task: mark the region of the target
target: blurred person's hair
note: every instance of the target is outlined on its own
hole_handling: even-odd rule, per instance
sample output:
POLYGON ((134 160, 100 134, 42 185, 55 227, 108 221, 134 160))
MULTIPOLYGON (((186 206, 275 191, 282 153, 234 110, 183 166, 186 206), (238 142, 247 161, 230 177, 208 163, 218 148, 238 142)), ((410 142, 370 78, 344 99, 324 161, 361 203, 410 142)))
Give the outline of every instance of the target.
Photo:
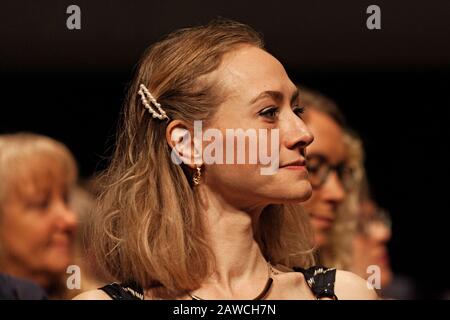
MULTIPOLYGON (((191 172, 189 168, 176 165, 171 161, 171 149, 166 140, 166 121, 154 121, 143 106, 138 93, 140 84, 144 84, 162 106, 170 119, 180 119, 192 124, 194 120, 208 121, 227 96, 226 91, 216 79, 207 76, 220 67, 223 56, 241 46, 248 45, 263 49, 263 41, 259 34, 246 25, 226 20, 218 20, 204 26, 182 29, 171 34, 163 40, 153 45, 144 53, 128 92, 121 126, 118 131, 117 141, 110 165, 100 178, 104 190, 100 197, 98 208, 93 216, 91 239, 87 241, 100 266, 109 277, 122 282, 133 281, 145 288, 155 287, 155 296, 176 296, 185 291, 195 290, 214 269, 214 256, 205 238, 205 228, 201 214, 201 198, 193 189, 190 182, 191 172)), ((308 220, 297 206, 272 205, 263 210, 255 237, 265 258, 273 263, 279 263, 288 266, 310 266, 313 262, 311 237, 308 220)))
POLYGON ((86 245, 84 242, 88 228, 89 218, 95 208, 96 198, 96 192, 95 179, 90 179, 79 182, 75 187, 71 195, 70 202, 71 207, 77 215, 79 222, 77 232, 75 252, 75 264, 79 266, 81 270, 81 287, 77 293, 77 294, 88 290, 96 289, 106 284, 108 281, 102 278, 96 267, 91 255, 90 257, 85 250, 86 245))
POLYGON ((301 105, 307 109, 305 110, 312 109, 321 112, 327 115, 333 119, 339 126, 345 129, 347 126, 346 120, 344 115, 335 102, 331 99, 327 97, 319 92, 315 90, 301 85, 297 85, 300 93, 299 98, 301 105))
MULTIPOLYGON (((14 192, 25 181, 31 182, 28 180, 33 178, 32 182, 38 184, 41 182, 37 179, 44 168, 49 168, 53 166, 61 169, 61 172, 65 172, 68 183, 75 183, 78 174, 76 162, 71 153, 65 145, 49 137, 32 133, 0 134, 0 202, 1 204, 9 192, 14 192)), ((2 209, 0 205, 0 214, 2 209)))

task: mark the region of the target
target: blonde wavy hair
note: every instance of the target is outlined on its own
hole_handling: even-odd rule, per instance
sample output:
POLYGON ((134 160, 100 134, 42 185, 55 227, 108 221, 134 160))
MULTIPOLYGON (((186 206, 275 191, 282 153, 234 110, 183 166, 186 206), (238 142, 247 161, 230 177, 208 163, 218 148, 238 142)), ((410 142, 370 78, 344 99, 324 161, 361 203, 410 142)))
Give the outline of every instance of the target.
POLYGON ((330 238, 327 245, 322 247, 317 250, 318 260, 323 264, 329 267, 333 267, 346 270, 350 270, 352 257, 352 239, 356 230, 356 220, 359 203, 361 188, 365 174, 364 163, 364 151, 362 141, 356 133, 347 126, 344 116, 334 101, 314 90, 298 85, 302 104, 306 107, 326 114, 338 123, 344 130, 344 143, 346 150, 346 156, 345 163, 352 171, 352 187, 347 192, 345 199, 338 207, 336 218, 331 229, 330 238))
MULTIPOLYGON (((108 277, 123 282, 133 281, 146 289, 152 288, 155 295, 162 297, 176 297, 189 290, 195 290, 214 269, 214 257, 205 238, 205 227, 201 216, 202 210, 198 196, 190 181, 192 173, 187 167, 174 164, 170 157, 171 149, 166 140, 167 121, 155 120, 142 105, 138 92, 140 84, 144 84, 162 106, 171 120, 180 119, 193 124, 193 120, 203 120, 206 124, 220 104, 227 98, 218 82, 211 80, 206 76, 218 68, 224 55, 242 45, 250 45, 263 49, 263 40, 259 34, 246 25, 228 20, 216 20, 204 26, 182 29, 169 35, 163 40, 154 44, 143 54, 128 92, 114 152, 109 167, 98 177, 102 190, 87 239, 88 252, 94 255, 98 265, 108 277)), ((314 262, 311 252, 312 240, 308 219, 298 206, 271 205, 262 212, 256 238, 266 259, 290 267, 296 266, 307 267, 314 262)))

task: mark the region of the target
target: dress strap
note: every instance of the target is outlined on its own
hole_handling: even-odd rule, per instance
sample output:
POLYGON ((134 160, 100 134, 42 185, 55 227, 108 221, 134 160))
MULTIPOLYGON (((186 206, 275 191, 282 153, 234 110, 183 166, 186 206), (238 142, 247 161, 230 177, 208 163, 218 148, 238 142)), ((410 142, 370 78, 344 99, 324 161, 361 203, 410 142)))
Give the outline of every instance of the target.
POLYGON ((321 266, 314 266, 307 269, 305 269, 298 267, 293 267, 294 271, 303 273, 307 283, 313 293, 317 299, 325 298, 329 298, 335 300, 339 300, 335 294, 334 289, 336 272, 336 268, 328 268, 321 266))
MULTIPOLYGON (((307 283, 316 298, 316 299, 329 298, 337 301, 338 299, 334 292, 336 269, 334 268, 328 268, 321 266, 314 266, 307 269, 304 269, 300 267, 293 267, 294 271, 303 273, 307 283)), ((144 300, 144 294, 142 288, 134 283, 126 284, 112 283, 98 289, 103 291, 107 294, 114 300, 144 300)))
POLYGON ((108 295, 114 300, 144 300, 144 296, 143 291, 140 287, 134 284, 123 285, 118 283, 111 283, 98 289, 104 291, 108 295))

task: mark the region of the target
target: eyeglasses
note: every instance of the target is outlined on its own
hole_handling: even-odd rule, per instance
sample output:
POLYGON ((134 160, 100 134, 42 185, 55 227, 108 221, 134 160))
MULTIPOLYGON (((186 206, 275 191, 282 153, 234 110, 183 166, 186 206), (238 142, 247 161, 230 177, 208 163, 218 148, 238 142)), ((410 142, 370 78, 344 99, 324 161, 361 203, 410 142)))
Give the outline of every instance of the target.
POLYGON ((313 188, 318 188, 322 186, 327 180, 331 172, 335 171, 342 185, 346 191, 350 190, 354 184, 354 174, 353 170, 344 163, 333 166, 329 163, 325 157, 321 155, 316 154, 314 155, 309 155, 307 158, 306 166, 308 170, 310 182, 313 188))
POLYGON ((390 214, 386 209, 381 208, 377 208, 373 214, 368 217, 359 217, 357 224, 357 232, 366 236, 370 236, 373 230, 373 226, 377 225, 381 225, 390 230, 392 227, 392 222, 390 214))

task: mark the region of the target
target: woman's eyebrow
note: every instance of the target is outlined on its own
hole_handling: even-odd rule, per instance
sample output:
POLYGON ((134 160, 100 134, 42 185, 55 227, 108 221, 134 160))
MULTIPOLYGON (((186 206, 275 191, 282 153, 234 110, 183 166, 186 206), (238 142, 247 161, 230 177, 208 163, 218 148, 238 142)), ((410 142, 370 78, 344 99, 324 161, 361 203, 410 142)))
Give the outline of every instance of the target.
POLYGON ((283 95, 281 92, 277 91, 269 91, 271 90, 262 92, 257 96, 250 101, 250 104, 253 104, 259 100, 264 99, 262 98, 270 97, 278 102, 283 100, 283 95))
MULTIPOLYGON (((261 93, 250 101, 250 104, 253 104, 259 100, 267 97, 271 97, 273 99, 278 102, 282 101, 284 96, 282 92, 278 91, 275 91, 270 90, 262 92, 261 93)), ((291 104, 297 100, 299 96, 299 91, 297 88, 292 95, 290 100, 291 104)))

